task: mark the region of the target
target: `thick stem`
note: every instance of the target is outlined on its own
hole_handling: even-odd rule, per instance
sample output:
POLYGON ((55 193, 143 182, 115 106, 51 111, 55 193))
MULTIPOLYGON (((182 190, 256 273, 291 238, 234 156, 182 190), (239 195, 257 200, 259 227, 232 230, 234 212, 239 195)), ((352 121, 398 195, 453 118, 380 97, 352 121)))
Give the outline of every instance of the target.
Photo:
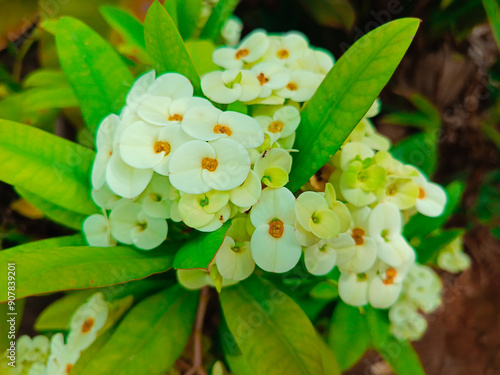
POLYGON ((194 327, 193 336, 193 365, 191 369, 187 371, 185 375, 192 375, 196 374, 201 375, 207 375, 207 373, 203 366, 202 338, 203 325, 208 302, 209 298, 209 293, 210 291, 208 286, 204 286, 201 290, 198 308, 194 327))

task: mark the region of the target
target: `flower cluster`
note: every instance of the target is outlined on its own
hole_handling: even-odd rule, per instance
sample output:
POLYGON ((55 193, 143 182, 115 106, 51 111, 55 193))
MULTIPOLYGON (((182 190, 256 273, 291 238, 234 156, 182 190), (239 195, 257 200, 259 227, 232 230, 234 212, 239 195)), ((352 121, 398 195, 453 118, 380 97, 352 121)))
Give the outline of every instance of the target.
POLYGON ((389 309, 390 329, 391 333, 396 337, 402 340, 419 340, 427 328, 427 323, 425 319, 419 312, 430 313, 437 309, 441 302, 442 285, 439 276, 429 267, 415 263, 410 269, 403 285, 403 289, 399 300, 389 309))
POLYGON ((457 273, 462 271, 466 269, 470 266, 471 262, 470 258, 467 254, 463 252, 463 240, 462 236, 458 236, 441 250, 438 256, 437 261, 438 266, 442 269, 452 273, 457 273))
POLYGON ((42 335, 37 336, 32 339, 27 336, 21 336, 16 343, 17 360, 16 367, 11 367, 2 359, 0 363, 1 373, 7 375, 68 375, 80 356, 81 352, 88 348, 96 339, 108 318, 108 306, 104 299, 102 293, 96 293, 90 297, 88 301, 79 307, 73 315, 70 324, 70 328, 65 342, 63 333, 57 333, 50 338, 42 335))
POLYGON ((213 62, 225 70, 211 72, 202 77, 201 83, 204 94, 214 102, 227 104, 239 101, 251 104, 265 104, 282 105, 286 99, 296 102, 305 102, 311 98, 334 63, 333 57, 326 51, 310 47, 307 39, 304 35, 294 31, 283 35, 268 35, 264 30, 256 30, 243 39, 236 47, 222 47, 215 50, 213 54, 213 62))

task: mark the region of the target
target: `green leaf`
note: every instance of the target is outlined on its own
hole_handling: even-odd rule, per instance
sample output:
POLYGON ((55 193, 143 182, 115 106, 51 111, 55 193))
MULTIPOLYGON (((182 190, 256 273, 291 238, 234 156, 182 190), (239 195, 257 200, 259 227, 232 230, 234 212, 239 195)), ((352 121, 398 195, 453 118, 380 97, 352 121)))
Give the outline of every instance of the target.
POLYGON ((483 5, 489 20, 493 33, 495 40, 500 49, 500 5, 498 0, 483 0, 483 5))
POLYGON ((108 43, 92 29, 77 19, 69 17, 62 17, 59 21, 57 26, 56 41, 57 49, 61 65, 80 103, 84 118, 89 128, 95 132, 102 119, 111 113, 118 113, 125 104, 125 97, 133 80, 132 75, 120 57, 108 43))
POLYGON ((155 1, 150 7, 146 16, 144 27, 146 47, 151 58, 152 64, 158 75, 168 72, 176 72, 184 75, 190 80, 194 87, 196 95, 201 93, 199 76, 186 49, 182 39, 171 18, 165 9, 160 3, 155 1))
POLYGON ((208 269, 209 264, 214 258, 221 245, 230 226, 230 221, 228 221, 219 229, 213 232, 203 233, 192 239, 184 244, 175 256, 174 264, 174 268, 179 269, 208 269))
POLYGON ((437 133, 433 132, 429 133, 425 132, 421 132, 411 136, 399 142, 391 149, 391 153, 395 158, 404 163, 413 165, 418 168, 428 176, 432 176, 437 168, 437 161, 438 157, 437 152, 437 133))
MULTIPOLYGON (((11 305, 7 303, 0 304, 0 314, 4 317, 8 317, 7 313, 17 312, 15 324, 15 332, 19 332, 19 328, 23 317, 25 305, 26 300, 17 300, 12 307, 16 310, 10 310, 11 305)), ((0 324, 0 352, 4 353, 10 346, 11 341, 15 341, 15 335, 11 338, 10 325, 11 324, 0 324)))
POLYGON ((254 375, 239 348, 225 321, 224 317, 221 317, 221 320, 219 324, 219 334, 223 353, 226 360, 228 364, 232 374, 237 375, 254 375))
POLYGON ((331 282, 332 281, 326 280, 328 281, 323 281, 314 286, 310 292, 310 296, 316 299, 321 299, 332 300, 337 299, 339 295, 338 286, 331 282))
POLYGON ((418 262, 422 264, 426 264, 435 261, 441 249, 463 234, 466 231, 463 229, 453 229, 449 230, 443 231, 442 232, 434 236, 424 238, 420 242, 415 248, 417 255, 418 262))
POLYGON ((337 358, 341 371, 347 370, 356 364, 361 359, 364 354, 371 346, 371 339, 366 320, 361 314, 358 308, 346 304, 340 301, 335 308, 332 319, 328 341, 337 358))
POLYGON ((210 39, 215 42, 219 40, 221 36, 221 31, 225 23, 233 13, 239 2, 239 0, 220 0, 215 7, 200 34, 200 39, 210 39))
POLYGON ((387 311, 383 310, 377 310, 368 306, 365 309, 366 318, 372 341, 373 346, 375 349, 390 366, 396 375, 425 375, 425 372, 417 354, 410 343, 406 341, 399 341, 389 334, 389 322, 387 316, 387 311))
POLYGON ((164 7, 171 18, 173 22, 177 29, 178 21, 177 1, 178 0, 165 0, 164 4, 164 7))
POLYGON ((438 109, 427 98, 420 94, 414 93, 408 98, 418 110, 417 112, 396 112, 385 116, 382 120, 384 122, 397 125, 417 127, 425 131, 434 132, 441 128, 441 115, 438 109))
POLYGON ((144 36, 144 28, 140 21, 127 11, 121 8, 112 6, 102 6, 100 9, 101 14, 109 25, 118 32, 128 45, 138 48, 144 53, 146 53, 146 46, 144 36))
POLYGON ((462 195, 465 189, 465 184, 460 181, 454 181, 446 187, 447 197, 447 203, 442 215, 434 218, 428 217, 418 213, 412 217, 404 227, 403 233, 406 238, 411 241, 414 237, 423 238, 435 230, 441 228, 448 220, 458 207, 461 201, 462 195))
POLYGON ((298 149, 299 153, 294 153, 294 159, 288 187, 291 191, 296 191, 307 182, 312 175, 324 165, 337 150, 366 113, 390 78, 408 48, 419 25, 419 19, 407 18, 390 22, 372 31, 357 41, 337 62, 325 78, 313 97, 305 106, 301 113, 301 124, 297 130, 294 148, 298 149))
POLYGON ((202 75, 212 71, 220 69, 217 65, 214 64, 212 58, 212 54, 215 48, 215 44, 208 40, 190 40, 185 43, 185 46, 196 68, 200 75, 202 75))
POLYGON ((73 92, 72 88, 68 86, 69 87, 43 87, 30 89, 25 94, 25 98, 24 105, 34 111, 51 109, 56 108, 60 109, 63 108, 75 108, 79 106, 79 103, 73 92))
POLYGON ((94 288, 69 292, 63 297, 50 304, 38 317, 35 323, 35 329, 38 331, 61 331, 69 329, 69 322, 75 310, 89 298, 93 293, 101 292, 105 297, 106 301, 111 302, 132 296, 135 301, 140 300, 149 295, 165 287, 165 281, 147 280, 139 280, 103 288, 94 288))
POLYGON ((222 290, 220 297, 223 313, 228 326, 253 373, 258 374, 289 375, 324 374, 321 358, 321 350, 317 335, 313 326, 305 314, 295 302, 268 282, 264 281, 253 274, 247 279, 234 286, 222 290))
POLYGON ((25 189, 19 187, 15 187, 16 192, 22 197, 42 212, 45 217, 57 223, 72 229, 78 230, 82 229, 83 222, 87 216, 65 209, 46 200, 32 193, 25 189))
POLYGON ((311 15, 315 19, 317 23, 323 26, 335 28, 341 28, 350 31, 354 25, 356 15, 352 6, 348 0, 300 0, 300 3, 311 15))
POLYGON ((113 334, 115 330, 113 329, 109 329, 98 336, 96 340, 86 349, 82 352, 78 360, 75 365, 71 370, 71 375, 81 375, 86 369, 89 364, 97 354, 99 354, 104 346, 108 341, 113 334))
MULTIPOLYGON (((165 244, 154 250, 145 252, 123 246, 111 247, 96 247, 80 246, 83 241, 79 237, 79 243, 75 245, 57 245, 57 241, 47 240, 22 245, 0 252, 0 266, 12 262, 17 264, 17 280, 16 298, 22 298, 27 296, 57 291, 107 286, 147 277, 155 273, 164 272, 171 268, 173 261, 173 253, 175 246, 165 244)), ((0 276, 0 282, 6 282, 6 272, 0 276)), ((2 292, 0 303, 6 300, 6 292, 2 292)))
POLYGON ((321 358, 325 374, 332 375, 341 375, 341 370, 336 355, 325 342, 322 337, 318 333, 318 341, 320 346, 320 350, 321 358))
POLYGON ((95 153, 89 149, 38 129, 18 123, 4 120, 0 120, 0 166, 0 180, 28 191, 51 203, 71 211, 85 215, 89 215, 98 211, 90 198, 90 173, 95 153))
POLYGON ((38 69, 28 75, 26 79, 23 82, 23 87, 27 88, 34 87, 42 87, 51 86, 51 87, 58 86, 56 87, 65 86, 69 86, 69 82, 68 82, 64 72, 58 70, 42 69, 38 69))
POLYGON ((124 375, 147 374, 157 375, 164 374, 175 362, 182 353, 189 338, 196 311, 197 294, 185 290, 178 286, 174 286, 147 298, 137 305, 127 314, 114 333, 101 350, 86 367, 82 374, 109 374, 124 375))
POLYGON ((178 28, 181 35, 183 39, 187 41, 189 39, 193 37, 197 29, 198 22, 201 15, 203 0, 182 0, 177 2, 178 22, 178 28))

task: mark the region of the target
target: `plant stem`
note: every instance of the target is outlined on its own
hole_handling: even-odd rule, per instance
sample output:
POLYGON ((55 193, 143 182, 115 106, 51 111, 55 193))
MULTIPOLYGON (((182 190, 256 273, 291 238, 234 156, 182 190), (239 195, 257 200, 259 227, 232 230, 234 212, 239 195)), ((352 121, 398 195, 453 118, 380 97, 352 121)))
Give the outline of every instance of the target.
POLYGON ((195 323, 193 334, 193 365, 191 369, 187 371, 185 375, 192 375, 196 374, 201 375, 207 375, 207 373, 203 366, 202 334, 205 315, 209 298, 209 287, 205 285, 201 290, 198 308, 195 323))

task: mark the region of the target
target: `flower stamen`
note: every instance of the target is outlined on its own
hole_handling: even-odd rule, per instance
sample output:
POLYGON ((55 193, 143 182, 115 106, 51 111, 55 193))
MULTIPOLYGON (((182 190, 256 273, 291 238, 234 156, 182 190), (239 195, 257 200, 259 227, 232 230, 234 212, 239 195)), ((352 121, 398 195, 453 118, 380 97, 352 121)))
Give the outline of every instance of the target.
POLYGON ((171 147, 169 143, 164 141, 157 141, 154 146, 154 151, 157 155, 158 154, 162 152, 165 152, 165 156, 169 154, 171 150, 171 147))
POLYGON ((218 160, 206 157, 202 160, 201 164, 202 168, 212 172, 216 170, 218 165, 218 160))
POLYGON ((272 237, 277 238, 281 238, 283 234, 284 230, 284 223, 280 220, 277 218, 275 218, 269 222, 269 233, 272 237))
POLYGON ((224 125, 215 125, 214 129, 213 127, 213 132, 217 134, 227 134, 225 135, 231 136, 232 134, 232 132, 230 128, 224 125))

